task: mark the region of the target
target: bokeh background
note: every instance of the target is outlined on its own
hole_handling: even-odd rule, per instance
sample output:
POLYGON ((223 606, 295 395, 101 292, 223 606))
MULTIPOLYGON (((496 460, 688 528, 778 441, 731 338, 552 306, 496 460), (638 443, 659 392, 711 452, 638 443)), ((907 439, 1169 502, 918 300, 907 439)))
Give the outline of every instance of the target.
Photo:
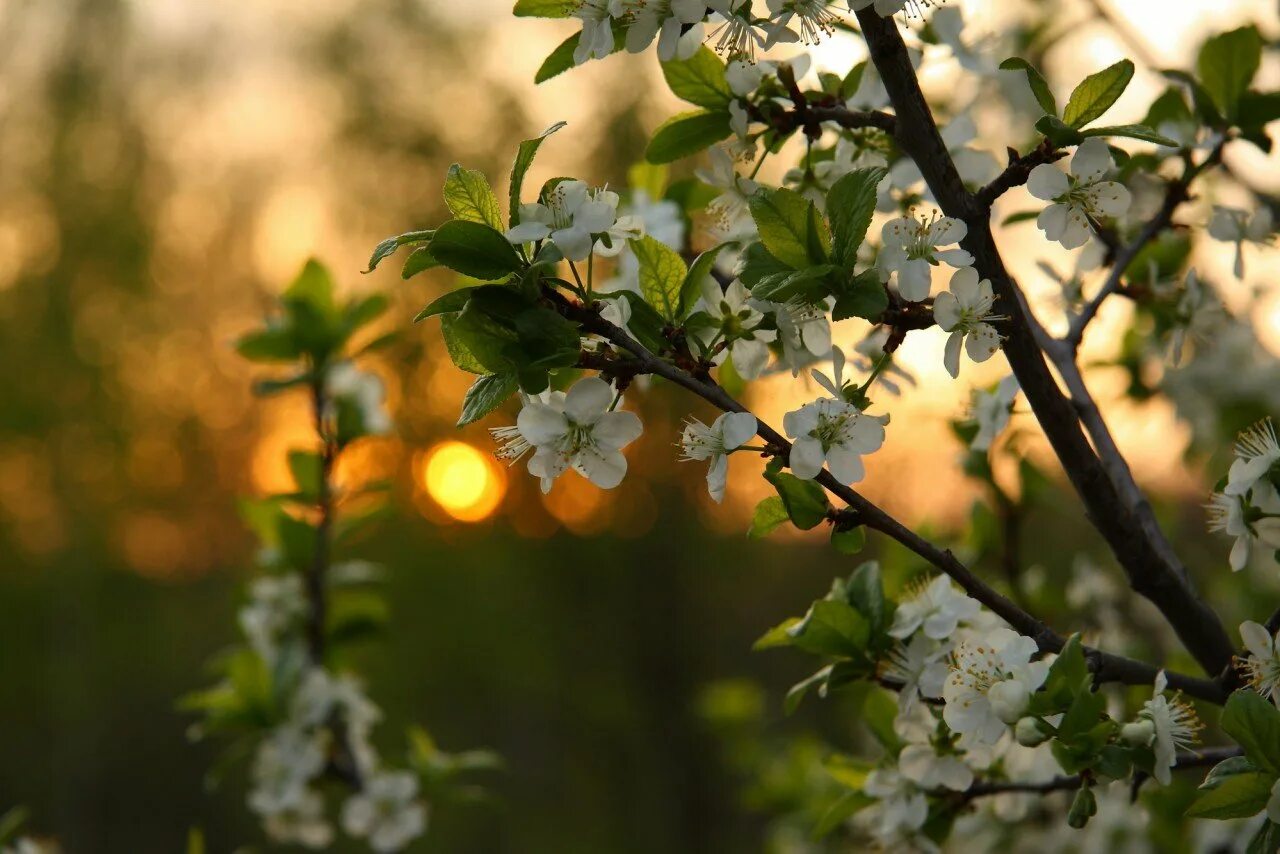
MULTIPOLYGON (((387 382, 400 436, 368 442, 344 476, 395 478, 397 506, 364 553, 392 566, 393 632, 366 660, 373 691, 395 725, 421 721, 447 750, 489 746, 507 758, 487 804, 438 810, 422 851, 757 851, 763 825, 698 700, 709 683, 731 677, 763 685, 761 719, 770 730, 820 731, 839 745, 856 737, 836 704, 812 705, 784 722, 779 697, 807 663, 750 650, 751 641, 850 569, 816 538, 785 535, 757 544, 744 538, 752 504, 765 493, 744 459, 722 508, 705 500, 701 467, 678 465, 673 445, 679 420, 699 407, 667 388, 629 397, 644 414, 647 434, 629 452, 634 476, 608 495, 569 475, 544 499, 523 472, 494 463, 485 430, 511 413, 458 432, 452 426, 469 377, 450 366, 434 329, 410 327, 413 311, 451 283, 436 272, 403 283, 394 264, 359 274, 378 239, 440 220, 442 174, 457 160, 503 184, 516 142, 563 118, 570 126, 544 146, 530 184, 561 173, 622 187, 653 126, 680 108, 662 85, 654 56, 618 56, 535 88, 533 71, 574 25, 511 19, 509 0, 259 0, 249 3, 149 0, 8 0, 0 5, 0 757, 0 806, 29 805, 35 830, 56 835, 69 852, 180 851, 189 827, 202 826, 215 853, 258 838, 236 783, 205 791, 214 747, 188 744, 174 698, 205 683, 202 662, 234 638, 237 585, 245 579, 253 545, 236 516, 235 499, 288 485, 283 453, 308 436, 303 400, 254 401, 248 391, 255 372, 230 349, 309 255, 328 262, 348 292, 386 291, 395 305, 385 324, 404 333, 375 367, 387 382)), ((1029 14, 1052 11, 1062 36, 1042 60, 1061 94, 1083 74, 1128 55, 1143 68, 1114 118, 1138 120, 1161 83, 1151 69, 1188 64, 1205 32, 1252 20, 1280 36, 1275 4, 1252 0, 1111 0, 1109 24, 1092 4, 964 2, 976 31, 997 40, 1029 14)), ((978 491, 952 465, 960 451, 945 422, 963 411, 969 385, 996 380, 1000 361, 947 383, 937 331, 913 337, 902 358, 920 385, 896 403, 888 446, 872 460, 866 492, 909 521, 942 534, 964 526, 978 491)), ((1103 366, 1090 375, 1135 466, 1194 565, 1224 570, 1226 546, 1203 535, 1203 454, 1170 404, 1121 400, 1129 376, 1103 366)), ((1101 555, 1024 414, 1017 423, 1048 477, 1032 559, 1051 580, 1083 545, 1101 555)), ((1197 264, 1224 288, 1227 306, 1253 314, 1271 358, 1280 353, 1280 300, 1264 289, 1277 259, 1252 254, 1249 281, 1230 285, 1228 248, 1198 250, 1197 264)), ((1070 264, 1026 225, 1005 235, 1025 285, 1051 317, 1054 286, 1034 261, 1070 264)), ((975 112, 989 151, 1028 141, 1030 120, 989 108, 975 112)), ((1280 191, 1278 161, 1247 153, 1230 163, 1257 189, 1280 191)), ((1109 305, 1090 339, 1089 357, 1106 360, 1129 307, 1109 305)), ((805 391, 774 380, 751 393, 771 420, 805 391)), ((834 40, 817 51, 819 65, 842 72, 863 56, 853 40, 834 40)), ((954 66, 926 67, 926 87, 954 87, 954 66)), ((836 340, 852 345, 866 329, 841 325, 836 340)), ((1244 203, 1238 186, 1209 201, 1244 203)), ((1275 89, 1280 72, 1269 60, 1263 76, 1275 89)), ((910 560, 882 551, 882 558, 910 571, 910 560)))

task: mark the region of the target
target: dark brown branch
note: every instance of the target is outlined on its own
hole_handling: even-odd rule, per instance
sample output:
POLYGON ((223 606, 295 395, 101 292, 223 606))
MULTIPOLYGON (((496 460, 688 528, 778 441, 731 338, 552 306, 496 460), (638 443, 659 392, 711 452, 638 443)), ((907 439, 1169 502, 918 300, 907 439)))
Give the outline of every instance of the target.
POLYGON ((965 189, 918 84, 910 58, 894 21, 865 10, 857 13, 874 62, 887 89, 897 116, 896 140, 902 149, 914 160, 945 214, 966 221, 969 233, 962 245, 975 257, 975 268, 991 281, 1003 311, 1009 318, 1004 345, 1006 356, 1049 441, 1093 522, 1126 572, 1132 587, 1159 607, 1186 647, 1209 674, 1221 673, 1229 665, 1234 649, 1218 617, 1198 596, 1189 577, 1143 501, 1135 505, 1131 491, 1122 489, 1112 478, 1119 472, 1104 465, 1084 434, 1073 403, 1060 391, 1045 362, 1019 298, 1019 289, 1005 269, 991 232, 988 210, 965 189))
POLYGON ((1019 155, 1015 149, 1009 148, 1010 161, 1005 170, 990 183, 978 191, 975 196, 977 204, 989 209, 998 198, 1011 189, 1026 184, 1033 169, 1038 165, 1055 162, 1066 156, 1066 152, 1058 150, 1047 137, 1041 144, 1025 155, 1019 155))

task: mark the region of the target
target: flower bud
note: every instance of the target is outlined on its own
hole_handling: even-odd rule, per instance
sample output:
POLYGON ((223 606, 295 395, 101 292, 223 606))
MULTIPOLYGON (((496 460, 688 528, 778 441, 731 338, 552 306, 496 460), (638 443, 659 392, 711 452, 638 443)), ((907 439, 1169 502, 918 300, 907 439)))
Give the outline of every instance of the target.
POLYGON ((1015 729, 1015 738, 1020 745, 1027 747, 1037 747, 1049 739, 1049 734, 1043 731, 1037 718, 1028 716, 1018 720, 1015 729))
POLYGON ((993 712, 999 719, 1008 724, 1015 725, 1027 710, 1030 700, 1030 692, 1022 682, 1017 680, 1007 680, 996 683, 988 690, 988 698, 993 712))
POLYGON ((1091 817, 1095 815, 1097 811, 1096 799, 1090 787, 1086 785, 1079 789, 1070 808, 1067 820, 1070 827, 1077 829, 1084 828, 1091 817))
POLYGON ((1150 719, 1143 718, 1123 725, 1120 732, 1121 739, 1130 745, 1139 747, 1148 746, 1153 740, 1155 733, 1154 723, 1150 719))

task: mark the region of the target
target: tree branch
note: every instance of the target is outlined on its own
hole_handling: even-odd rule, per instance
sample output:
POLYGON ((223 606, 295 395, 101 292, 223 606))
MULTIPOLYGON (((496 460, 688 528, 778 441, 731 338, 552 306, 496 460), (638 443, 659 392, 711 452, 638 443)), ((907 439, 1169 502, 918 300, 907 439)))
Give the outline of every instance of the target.
POLYGON ((1019 155, 1015 149, 1009 148, 1009 163, 1005 170, 990 183, 978 191, 975 196, 977 204, 989 209, 999 197, 1009 190, 1026 184, 1033 169, 1038 165, 1055 162, 1066 156, 1066 152, 1058 150, 1046 137, 1040 144, 1026 155, 1019 155))
POLYGON ((1133 502, 1133 490, 1123 489, 1112 477, 1124 474, 1104 466, 1084 434, 1074 406, 1060 390, 1049 371, 1022 306, 1019 290, 1005 269, 991 232, 988 209, 966 190, 936 126, 895 21, 865 10, 856 13, 873 59, 897 113, 896 138, 901 148, 914 160, 945 214, 966 221, 969 233, 962 245, 975 257, 975 266, 991 283, 1009 320, 1003 347, 1010 364, 1047 437, 1094 524, 1113 551, 1134 589, 1153 601, 1206 672, 1217 675, 1229 665, 1234 650, 1218 617, 1198 596, 1189 577, 1144 503, 1133 502))

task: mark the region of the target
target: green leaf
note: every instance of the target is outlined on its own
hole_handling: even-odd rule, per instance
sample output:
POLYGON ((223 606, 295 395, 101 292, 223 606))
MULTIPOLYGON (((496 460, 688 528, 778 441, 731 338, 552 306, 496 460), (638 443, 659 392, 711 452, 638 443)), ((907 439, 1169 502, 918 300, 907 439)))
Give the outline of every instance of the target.
POLYGON ((308 260, 301 271, 283 294, 283 300, 294 305, 305 305, 322 317, 332 317, 336 312, 336 304, 334 300, 334 286, 331 274, 325 266, 314 258, 308 260))
POLYGON ((1192 803, 1184 813, 1187 817, 1216 819, 1221 820, 1254 816, 1265 808, 1270 797, 1271 788, 1276 779, 1275 775, 1254 771, 1221 777, 1192 803))
POLYGON ((860 526, 843 531, 833 528, 831 535, 831 543, 839 553, 847 555, 854 555, 859 553, 864 549, 866 541, 865 530, 860 526))
POLYGON ((565 126, 566 122, 561 121, 550 126, 537 137, 522 141, 518 148, 509 183, 509 222, 513 228, 518 222, 523 182, 540 146, 545 139, 565 126))
POLYGON ((1179 88, 1171 86, 1166 88, 1162 94, 1154 100, 1142 122, 1146 127, 1157 128, 1161 124, 1167 122, 1184 122, 1195 121, 1187 104, 1183 93, 1179 88))
POLYGON ((514 17, 568 18, 579 4, 576 0, 517 0, 513 10, 514 17))
POLYGON ((443 314, 449 314, 462 311, 475 288, 463 288, 448 292, 434 300, 421 310, 414 318, 415 323, 432 316, 443 314))
POLYGON ((859 566, 850 576, 847 591, 850 603, 869 620, 873 633, 877 634, 888 629, 890 614, 889 604, 885 596, 879 563, 875 561, 868 561, 859 566))
POLYGON ((462 220, 452 220, 439 228, 431 244, 431 251, 439 263, 465 275, 488 281, 499 280, 521 269, 523 263, 512 245, 503 234, 486 225, 462 220))
POLYGON ((677 97, 701 107, 718 111, 726 110, 734 96, 727 82, 725 65, 713 51, 703 45, 689 60, 675 60, 661 63, 662 71, 668 85, 677 97))
POLYGON ((671 344, 663 335, 666 322, 662 315, 639 294, 629 291, 620 291, 615 298, 627 300, 631 310, 631 315, 627 325, 628 331, 642 344, 652 352, 658 353, 668 348, 671 344))
POLYGON ((1256 26, 1247 26, 1213 37, 1206 41, 1199 52, 1197 68, 1201 84, 1220 112, 1229 121, 1236 120, 1240 100, 1247 90, 1259 68, 1263 41, 1256 26))
POLYGON ((461 414, 456 426, 461 427, 478 420, 491 412, 499 406, 516 391, 518 384, 516 375, 511 373, 485 375, 478 378, 468 390, 464 398, 461 414))
POLYGON ((1003 226, 1008 226, 1037 220, 1041 211, 1030 210, 1024 211, 1016 212, 1005 217, 1001 224, 1003 226))
POLYGON ((440 266, 440 262, 433 255, 429 246, 417 247, 407 258, 401 272, 401 277, 406 280, 419 273, 440 266))
POLYGON ((791 617, 771 629, 758 639, 752 646, 753 651, 758 651, 775 648, 786 647, 793 645, 793 636, 792 631, 802 622, 801 618, 791 617))
POLYGON ((876 207, 877 189, 887 173, 882 167, 854 171, 838 179, 828 192, 826 210, 831 221, 833 261, 838 265, 851 268, 856 260, 858 250, 864 241, 876 207))
POLYGON ((1055 145, 1059 147, 1077 146, 1084 139, 1084 135, 1077 129, 1069 126, 1059 119, 1052 116, 1044 116, 1036 122, 1035 128, 1046 137, 1055 145))
POLYGON ((850 818, 862 810, 876 803, 876 799, 860 791, 850 791, 844 793, 826 809, 813 830, 813 838, 820 839, 829 835, 832 831, 846 823, 850 818))
POLYGON ((287 453, 288 466, 299 493, 307 498, 313 498, 319 495, 323 478, 323 465, 321 455, 311 451, 293 450, 287 453))
POLYGON ((668 163, 697 153, 722 140, 731 134, 728 111, 710 111, 700 110, 677 115, 664 122, 655 132, 646 149, 646 159, 654 164, 668 163))
POLYGON ((1162 135, 1151 128, 1140 124, 1131 124, 1129 125, 1097 127, 1082 131, 1083 137, 1119 137, 1136 139, 1171 148, 1177 148, 1179 143, 1162 135))
POLYGON ((815 601, 808 614, 793 630, 793 645, 801 650, 815 654, 846 658, 858 658, 864 655, 870 635, 870 628, 866 619, 846 603, 827 600, 815 601))
POLYGON ((449 356, 456 367, 464 371, 477 374, 484 374, 489 373, 471 350, 462 333, 457 327, 458 314, 446 314, 442 319, 441 331, 449 356))
POLYGON ((375 247, 368 264, 368 268, 363 272, 368 273, 373 271, 381 261, 393 254, 401 246, 429 242, 435 230, 421 230, 406 233, 383 240, 375 247))
POLYGON ((811 529, 825 520, 830 506, 823 488, 813 480, 804 480, 782 471, 772 465, 764 471, 764 476, 775 488, 784 504, 792 523, 803 531, 811 529))
MULTIPOLYGON (((544 61, 535 75, 535 84, 539 84, 555 77, 576 66, 574 55, 581 41, 581 30, 570 36, 556 48, 544 61)), ((614 44, 611 52, 615 53, 623 49, 625 45, 627 26, 616 21, 613 26, 614 44)))
POLYGON ((236 343, 235 347, 238 354, 252 362, 290 362, 299 358, 303 352, 291 329, 276 326, 252 332, 241 337, 236 343))
POLYGON ((718 255, 730 244, 723 243, 700 254, 689 267, 680 291, 679 304, 675 319, 683 320, 692 310, 702 293, 702 284, 705 278, 711 275, 714 268, 714 263, 718 255))
POLYGON ((826 263, 831 244, 831 237, 826 225, 813 202, 796 192, 784 188, 775 190, 762 189, 751 196, 749 202, 750 210, 765 248, 781 262, 797 269, 826 263))
POLYGON ((766 498, 759 502, 755 508, 748 536, 752 539, 759 539, 765 537, 789 519, 789 514, 781 498, 775 495, 766 498))
POLYGON ((1233 693, 1227 701, 1221 719, 1222 729, 1243 748, 1246 757, 1257 767, 1274 775, 1280 774, 1280 711, 1269 701, 1249 690, 1240 690, 1233 693))
POLYGON ((628 171, 628 186, 634 191, 643 191, 651 201, 661 200, 667 190, 669 174, 669 169, 666 165, 649 163, 645 161, 640 161, 632 165, 628 171))
POLYGON ((1070 127, 1079 128, 1103 115, 1122 95, 1132 78, 1135 70, 1134 64, 1126 59, 1086 78, 1072 92, 1063 114, 1063 121, 1070 127))
POLYGON ((30 810, 24 806, 16 806, 3 813, 0 817, 0 844, 11 842, 16 835, 29 818, 30 810))
POLYGON ((671 322, 680 319, 682 289, 688 272, 684 261, 677 252, 654 238, 647 235, 639 239, 629 241, 632 251, 639 263, 639 286, 645 300, 656 309, 666 321, 671 322))
POLYGON ((794 272, 795 268, 788 265, 776 258, 759 242, 753 242, 746 247, 739 265, 738 277, 747 288, 753 288, 767 277, 780 273, 784 274, 794 272))
POLYGON ((832 316, 833 320, 838 321, 853 317, 858 317, 875 322, 879 320, 888 307, 888 295, 877 270, 873 268, 862 272, 847 282, 837 293, 832 316))
POLYGON ((825 684, 832 671, 832 666, 826 666, 805 679, 791 686, 784 697, 784 714, 789 715, 793 714, 810 690, 825 684))
POLYGON ((576 364, 580 350, 579 328, 555 311, 528 298, 515 289, 506 286, 492 285, 474 289, 463 311, 457 315, 452 329, 479 363, 485 367, 484 373, 537 372, 576 364))
POLYGON ((762 278, 751 290, 756 299, 778 302, 785 302, 796 298, 815 305, 831 292, 830 280, 832 274, 840 272, 840 268, 830 264, 824 264, 795 271, 787 271, 762 278))
POLYGON ((486 177, 479 170, 468 170, 455 163, 451 165, 447 173, 443 193, 445 202, 450 211, 456 219, 485 224, 498 231, 503 229, 502 219, 496 197, 486 177))
POLYGON ((1273 121, 1280 120, 1280 92, 1259 93, 1255 92, 1246 92, 1240 99, 1238 103, 1238 123, 1244 129, 1260 128, 1273 121))
POLYGON ((1035 66, 1022 58, 1012 57, 1001 63, 999 67, 1004 70, 1021 70, 1025 72, 1032 92, 1040 106, 1047 115, 1057 116, 1057 107, 1055 98, 1046 80, 1035 66))

